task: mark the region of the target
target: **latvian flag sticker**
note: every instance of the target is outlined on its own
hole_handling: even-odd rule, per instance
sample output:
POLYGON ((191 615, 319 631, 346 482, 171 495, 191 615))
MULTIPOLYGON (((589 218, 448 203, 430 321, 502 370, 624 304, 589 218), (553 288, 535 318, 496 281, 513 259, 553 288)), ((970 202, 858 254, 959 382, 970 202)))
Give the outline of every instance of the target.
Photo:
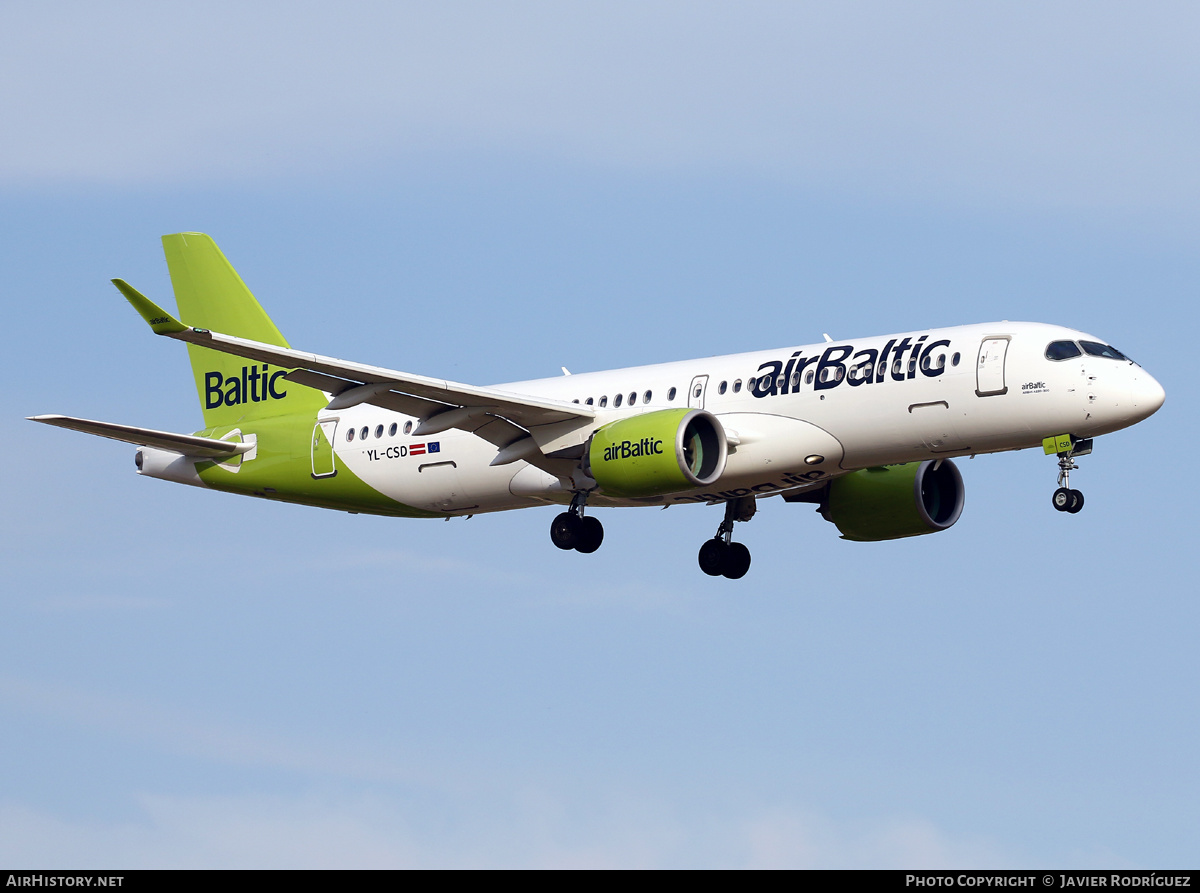
POLYGON ((409 456, 418 456, 440 452, 440 442, 427 442, 429 443, 414 444, 409 447, 409 456))

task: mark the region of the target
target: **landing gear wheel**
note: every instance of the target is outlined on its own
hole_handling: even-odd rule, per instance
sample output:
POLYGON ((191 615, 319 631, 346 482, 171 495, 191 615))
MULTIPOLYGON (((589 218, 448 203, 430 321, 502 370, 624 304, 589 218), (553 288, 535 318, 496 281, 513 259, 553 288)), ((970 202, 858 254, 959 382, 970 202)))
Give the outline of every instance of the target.
MULTIPOLYGON (((1058 511, 1063 512, 1070 511, 1072 505, 1075 500, 1071 493, 1076 492, 1064 487, 1060 487, 1054 491, 1052 498, 1053 507, 1058 511)), ((1082 496, 1078 500, 1082 507, 1082 496)))
POLYGON ((698 559, 701 570, 709 576, 720 576, 725 573, 726 561, 726 556, 729 551, 730 547, 723 539, 715 538, 706 541, 699 550, 698 559))
POLYGON ((578 523, 577 541, 574 547, 577 552, 588 554, 595 552, 601 545, 604 535, 603 526, 597 518, 590 516, 586 516, 581 519, 576 519, 578 523))
POLYGON ((550 527, 550 536, 555 546, 563 550, 571 550, 576 548, 580 540, 582 520, 569 512, 563 512, 556 516, 550 527))
MULTIPOLYGON (((1084 498, 1082 492, 1070 488, 1070 472, 1079 468, 1074 461, 1076 457, 1088 455, 1092 453, 1092 439, 1080 439, 1072 436, 1069 449, 1057 453, 1059 466, 1058 487, 1055 491, 1052 498, 1054 508, 1059 512, 1078 513, 1083 508, 1084 498)), ((1051 440, 1062 440, 1058 436, 1045 440, 1048 448, 1051 440)))
POLYGON ((739 579, 747 573, 751 563, 751 556, 749 550, 744 544, 737 542, 731 542, 727 547, 724 558, 723 575, 729 579, 739 579))
POLYGON ((1071 501, 1069 505, 1065 510, 1070 513, 1078 513, 1083 508, 1084 502, 1084 496, 1079 490, 1069 490, 1071 501))

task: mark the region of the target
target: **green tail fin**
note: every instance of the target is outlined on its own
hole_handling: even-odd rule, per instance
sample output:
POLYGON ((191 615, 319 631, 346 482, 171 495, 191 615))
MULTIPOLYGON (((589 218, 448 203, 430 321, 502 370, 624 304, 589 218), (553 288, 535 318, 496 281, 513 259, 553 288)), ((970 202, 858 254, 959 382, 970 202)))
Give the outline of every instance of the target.
MULTIPOLYGON (((181 320, 190 326, 284 347, 290 346, 212 239, 201 233, 179 233, 161 237, 181 320)), ((190 344, 188 351, 207 428, 237 425, 251 419, 287 413, 317 411, 325 404, 325 398, 313 389, 287 382, 281 376, 287 371, 190 344)))

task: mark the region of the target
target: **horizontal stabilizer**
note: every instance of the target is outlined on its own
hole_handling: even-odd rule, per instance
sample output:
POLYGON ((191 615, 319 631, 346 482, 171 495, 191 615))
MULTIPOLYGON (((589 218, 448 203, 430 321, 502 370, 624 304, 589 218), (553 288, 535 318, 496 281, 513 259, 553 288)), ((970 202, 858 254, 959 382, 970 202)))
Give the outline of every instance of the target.
POLYGON ((159 448, 198 458, 223 459, 250 450, 254 444, 224 441, 205 437, 167 432, 58 415, 42 415, 29 418, 30 420, 144 446, 159 448))

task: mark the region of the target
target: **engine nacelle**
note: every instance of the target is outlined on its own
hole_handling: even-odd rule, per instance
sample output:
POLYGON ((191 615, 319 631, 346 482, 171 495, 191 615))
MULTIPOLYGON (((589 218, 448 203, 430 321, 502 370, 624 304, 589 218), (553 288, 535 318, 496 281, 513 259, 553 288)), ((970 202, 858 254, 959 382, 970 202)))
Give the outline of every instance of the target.
POLYGON ((960 472, 950 460, 925 461, 859 470, 830 481, 826 505, 822 506, 825 517, 836 525, 844 539, 856 541, 879 541, 928 534, 949 528, 959 519, 964 505, 964 486, 960 472))
POLYGON ((649 497, 709 486, 719 478, 725 469, 728 449, 725 432, 716 417, 702 410, 682 408, 645 413, 604 425, 593 434, 586 454, 587 470, 606 495, 622 497, 649 497))

